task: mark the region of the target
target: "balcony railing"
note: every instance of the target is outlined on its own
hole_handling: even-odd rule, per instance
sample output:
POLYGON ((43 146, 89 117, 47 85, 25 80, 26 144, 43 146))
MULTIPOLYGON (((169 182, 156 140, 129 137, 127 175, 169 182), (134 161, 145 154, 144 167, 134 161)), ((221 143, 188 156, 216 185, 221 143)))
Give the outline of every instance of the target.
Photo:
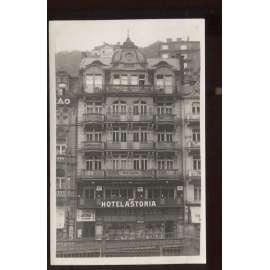
POLYGON ((190 178, 195 177, 200 177, 201 175, 201 171, 199 170, 192 170, 188 172, 188 175, 190 178))
POLYGON ((162 94, 160 95, 166 94, 164 95, 169 94, 173 94, 175 89, 175 86, 166 86, 162 87, 158 86, 155 86, 155 94, 162 94))
POLYGON ((133 93, 146 94, 152 94, 153 92, 153 87, 150 85, 119 85, 109 84, 106 89, 107 93, 128 93, 135 94, 133 93))
POLYGON ((74 198, 75 196, 75 190, 69 189, 56 189, 56 197, 59 198, 74 198))
POLYGON ((174 169, 172 170, 157 170, 156 172, 156 176, 159 177, 175 177, 180 176, 180 174, 179 170, 174 169))
POLYGON ((102 114, 89 113, 85 113, 84 115, 83 113, 83 121, 88 122, 100 122, 104 121, 104 115, 102 114))
POLYGON ((189 113, 191 114, 186 114, 185 117, 186 121, 199 121, 200 119, 200 114, 195 114, 189 113))
POLYGON ((66 155, 64 154, 59 154, 57 153, 56 157, 56 161, 59 162, 64 162, 66 159, 66 155))
POLYGON ((175 115, 173 114, 157 114, 156 118, 158 122, 159 121, 175 121, 175 115))
POLYGON ((149 114, 141 114, 137 115, 131 114, 117 114, 111 113, 113 114, 107 113, 106 117, 107 121, 136 121, 152 121, 153 119, 153 114, 147 113, 149 114))
POLYGON ((172 150, 176 149, 177 144, 174 142, 157 142, 156 145, 156 149, 161 150, 172 150))
POLYGON ((200 147, 200 142, 198 141, 188 140, 186 146, 188 149, 196 149, 200 147))
POLYGON ((83 169, 81 171, 80 177, 85 178, 104 178, 105 175, 104 170, 91 170, 93 171, 89 170, 83 169))
POLYGON ((83 150, 100 150, 104 149, 104 143, 102 142, 96 142, 88 141, 84 141, 83 143, 82 141, 82 146, 83 150))
POLYGON ((151 177, 151 178, 155 176, 155 170, 150 170, 152 169, 146 170, 131 170, 129 169, 123 170, 119 169, 121 170, 106 170, 106 176, 109 177, 151 177))
POLYGON ((132 141, 124 142, 113 142, 111 141, 107 143, 107 149, 128 150, 148 150, 153 149, 154 145, 153 146, 153 142, 130 142, 132 141))

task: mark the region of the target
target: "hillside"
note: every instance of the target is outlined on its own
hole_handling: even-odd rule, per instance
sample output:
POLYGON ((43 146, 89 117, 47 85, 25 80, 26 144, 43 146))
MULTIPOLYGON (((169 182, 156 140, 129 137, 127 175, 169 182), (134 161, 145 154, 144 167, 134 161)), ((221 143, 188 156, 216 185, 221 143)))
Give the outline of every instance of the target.
MULTIPOLYGON (((77 51, 66 52, 68 51, 58 52, 55 56, 56 70, 63 69, 67 72, 72 76, 78 76, 79 65, 81 60, 81 51, 77 51)), ((159 57, 159 46, 161 42, 158 41, 145 47, 139 48, 139 51, 143 53, 147 58, 152 58, 159 57)))

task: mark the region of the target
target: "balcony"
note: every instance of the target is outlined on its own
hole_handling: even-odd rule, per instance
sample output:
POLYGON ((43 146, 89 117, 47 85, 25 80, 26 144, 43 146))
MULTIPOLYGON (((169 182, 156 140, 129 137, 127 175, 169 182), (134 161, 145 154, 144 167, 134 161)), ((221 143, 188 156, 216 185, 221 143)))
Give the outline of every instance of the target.
POLYGON ((156 120, 160 122, 168 122, 168 121, 170 122, 175 121, 175 115, 173 114, 157 114, 156 116, 156 120))
POLYGON ((104 120, 104 115, 102 114, 89 113, 85 113, 84 115, 83 113, 83 121, 81 122, 103 122, 104 120))
POLYGON ((153 93, 153 89, 151 85, 117 85, 109 84, 111 85, 107 85, 106 92, 107 90, 107 94, 135 94, 148 95, 152 95, 153 93))
POLYGON ((170 95, 174 94, 175 90, 175 86, 166 86, 168 87, 164 86, 164 87, 159 86, 155 86, 155 91, 153 92, 157 95, 170 95))
POLYGON ((107 178, 120 177, 131 177, 129 178, 138 177, 147 177, 154 178, 155 174, 155 170, 150 170, 152 169, 146 170, 128 170, 130 169, 123 170, 119 169, 121 170, 106 170, 106 174, 107 178))
POLYGON ((107 121, 112 121, 119 122, 123 121, 124 122, 130 121, 129 122, 135 121, 133 122, 140 121, 138 122, 145 121, 152 121, 153 119, 153 114, 142 114, 138 115, 128 114, 107 114, 106 117, 107 121))
POLYGON ((65 162, 66 158, 66 155, 65 154, 61 154, 57 153, 56 157, 56 161, 59 162, 65 162))
POLYGON ((200 150, 200 142, 191 140, 188 140, 186 144, 186 149, 190 152, 199 152, 200 150))
POLYGON ((153 142, 136 142, 131 141, 127 142, 108 142, 107 145, 107 149, 112 150, 149 150, 153 149, 154 145, 153 142))
POLYGON ((177 146, 175 142, 157 142, 156 145, 156 149, 159 150, 165 150, 167 151, 170 150, 168 151, 172 150, 176 150, 176 146, 177 146))
POLYGON ((180 174, 179 170, 175 169, 171 170, 157 170, 156 172, 156 176, 162 178, 174 178, 180 176, 180 174))
POLYGON ((191 114, 186 114, 185 117, 186 122, 191 123, 196 123, 200 121, 200 114, 195 114, 189 113, 191 114))
POLYGON ((93 171, 89 170, 83 169, 82 168, 81 173, 79 176, 81 178, 93 179, 100 178, 104 178, 105 176, 104 170, 91 170, 93 171))
POLYGON ((192 170, 188 172, 188 177, 190 180, 191 181, 200 181, 201 177, 201 171, 199 170, 192 170))
POLYGON ((86 141, 82 142, 82 149, 83 151, 96 150, 100 150, 100 151, 104 149, 104 143, 102 142, 95 142, 89 141, 86 141))

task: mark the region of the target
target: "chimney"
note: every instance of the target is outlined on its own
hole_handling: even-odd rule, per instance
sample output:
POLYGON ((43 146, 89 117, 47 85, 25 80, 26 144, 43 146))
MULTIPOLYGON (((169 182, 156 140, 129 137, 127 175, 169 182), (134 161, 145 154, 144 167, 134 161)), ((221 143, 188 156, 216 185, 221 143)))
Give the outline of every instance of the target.
POLYGON ((87 57, 87 52, 81 52, 81 57, 82 59, 87 57))

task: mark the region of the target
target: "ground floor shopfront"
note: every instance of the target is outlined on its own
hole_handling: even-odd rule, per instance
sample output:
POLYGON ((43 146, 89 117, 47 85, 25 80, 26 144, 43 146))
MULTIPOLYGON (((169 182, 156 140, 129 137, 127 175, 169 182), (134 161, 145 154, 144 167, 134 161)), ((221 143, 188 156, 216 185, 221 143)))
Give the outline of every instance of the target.
POLYGON ((169 208, 154 208, 132 209, 82 209, 78 210, 76 227, 77 233, 77 239, 82 239, 87 238, 95 240, 122 240, 145 239, 164 239, 179 238, 183 237, 184 224, 183 207, 169 208))

